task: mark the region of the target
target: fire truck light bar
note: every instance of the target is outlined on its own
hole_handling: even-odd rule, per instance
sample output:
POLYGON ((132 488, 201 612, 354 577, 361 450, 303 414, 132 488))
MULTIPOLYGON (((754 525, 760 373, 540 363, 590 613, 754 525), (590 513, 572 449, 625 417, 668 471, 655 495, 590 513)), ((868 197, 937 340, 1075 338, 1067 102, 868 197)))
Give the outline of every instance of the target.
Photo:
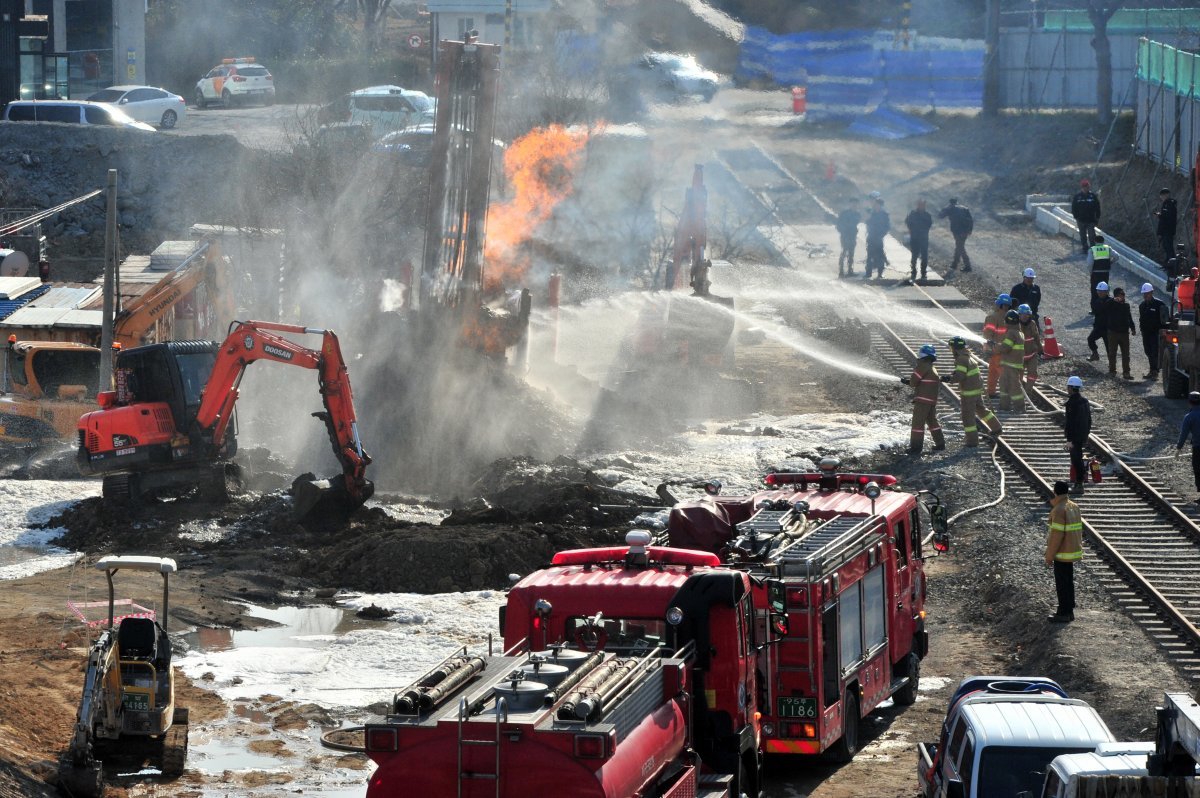
MULTIPOLYGON (((818 484, 824 479, 829 479, 834 476, 828 473, 808 472, 803 473, 795 472, 775 472, 765 475, 763 483, 770 486, 793 484, 818 484)), ((845 473, 835 475, 839 486, 850 485, 864 486, 873 481, 883 487, 894 485, 898 482, 897 478, 891 475, 881 474, 858 474, 845 473)))

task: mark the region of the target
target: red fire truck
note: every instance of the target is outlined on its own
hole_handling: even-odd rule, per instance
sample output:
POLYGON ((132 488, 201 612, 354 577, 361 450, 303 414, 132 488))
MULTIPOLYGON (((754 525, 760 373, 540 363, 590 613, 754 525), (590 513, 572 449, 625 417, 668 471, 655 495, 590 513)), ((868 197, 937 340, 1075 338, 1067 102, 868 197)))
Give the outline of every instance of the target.
POLYGON ((890 475, 843 473, 836 458, 825 458, 815 473, 770 473, 763 479, 767 490, 747 496, 719 496, 719 485, 713 484, 704 500, 678 504, 672 509, 668 530, 670 545, 714 552, 729 566, 747 569, 757 582, 781 587, 783 600, 768 596, 761 606, 786 614, 788 631, 779 644, 761 649, 758 705, 762 714, 762 752, 811 755, 829 751, 834 758, 848 761, 858 748, 858 721, 890 697, 903 706, 915 702, 922 660, 928 651, 924 604, 926 594, 920 505, 927 507, 936 550, 946 550, 948 540, 944 509, 937 497, 920 504, 916 495, 895 489, 896 479, 890 475))

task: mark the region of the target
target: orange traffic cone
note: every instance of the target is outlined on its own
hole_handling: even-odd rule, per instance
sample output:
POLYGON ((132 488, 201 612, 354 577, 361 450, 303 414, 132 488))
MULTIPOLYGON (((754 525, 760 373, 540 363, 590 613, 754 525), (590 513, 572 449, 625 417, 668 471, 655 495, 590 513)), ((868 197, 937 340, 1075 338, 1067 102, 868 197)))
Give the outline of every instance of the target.
POLYGON ((1056 339, 1052 324, 1052 319, 1046 315, 1045 320, 1045 329, 1043 341, 1043 356, 1046 358, 1060 358, 1065 355, 1060 348, 1056 339))

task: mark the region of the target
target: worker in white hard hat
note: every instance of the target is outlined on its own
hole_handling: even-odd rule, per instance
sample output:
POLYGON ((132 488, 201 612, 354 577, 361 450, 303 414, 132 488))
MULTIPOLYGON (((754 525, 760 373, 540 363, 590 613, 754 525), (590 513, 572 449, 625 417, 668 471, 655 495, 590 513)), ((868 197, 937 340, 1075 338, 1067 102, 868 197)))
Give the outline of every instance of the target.
POLYGON ((1105 341, 1107 350, 1107 323, 1105 317, 1105 311, 1111 299, 1108 293, 1109 287, 1107 282, 1100 282, 1095 287, 1091 301, 1091 314, 1093 318, 1093 327, 1087 339, 1087 344, 1091 352, 1088 361, 1099 361, 1100 358, 1096 341, 1105 341))
POLYGON ((1139 307, 1139 327, 1141 331, 1143 348, 1148 360, 1149 368, 1143 379, 1154 380, 1159 377, 1159 359, 1161 336, 1161 330, 1165 328, 1169 321, 1169 311, 1165 303, 1154 296, 1153 286, 1148 282, 1141 285, 1142 302, 1139 307))
POLYGON ((1009 293, 1013 300, 1014 307, 1024 304, 1030 307, 1035 321, 1039 321, 1039 308, 1042 295, 1040 286, 1035 283, 1036 273, 1033 268, 1025 268, 1021 282, 1013 286, 1009 293))
MULTIPOLYGON (((1184 416, 1178 441, 1176 456, 1177 456, 1190 435, 1192 443, 1192 466, 1195 485, 1198 492, 1200 492, 1200 391, 1191 391, 1188 397, 1190 408, 1188 413, 1184 416)), ((1196 500, 1200 504, 1200 497, 1196 500)))
POLYGON ((1090 403, 1082 394, 1083 383, 1080 377, 1073 375, 1067 379, 1068 395, 1065 405, 1065 434, 1071 461, 1071 479, 1073 483, 1072 492, 1078 494, 1083 492, 1086 469, 1083 458, 1083 447, 1090 435, 1091 427, 1090 403))

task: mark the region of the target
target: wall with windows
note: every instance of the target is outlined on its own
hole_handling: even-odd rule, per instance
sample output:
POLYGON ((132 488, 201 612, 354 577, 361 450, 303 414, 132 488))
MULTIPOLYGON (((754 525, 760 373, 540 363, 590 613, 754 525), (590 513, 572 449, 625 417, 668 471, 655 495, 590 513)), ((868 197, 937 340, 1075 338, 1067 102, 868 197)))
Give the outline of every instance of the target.
MULTIPOLYGON (((456 0, 452 2, 439 2, 435 0, 427 5, 433 17, 433 34, 435 41, 447 39, 461 40, 465 32, 473 29, 479 32, 481 42, 504 45, 506 41, 505 20, 507 3, 500 0, 456 0)), ((549 8, 549 0, 511 0, 511 46, 518 49, 531 49, 539 45, 539 36, 544 35, 544 17, 549 8)))

